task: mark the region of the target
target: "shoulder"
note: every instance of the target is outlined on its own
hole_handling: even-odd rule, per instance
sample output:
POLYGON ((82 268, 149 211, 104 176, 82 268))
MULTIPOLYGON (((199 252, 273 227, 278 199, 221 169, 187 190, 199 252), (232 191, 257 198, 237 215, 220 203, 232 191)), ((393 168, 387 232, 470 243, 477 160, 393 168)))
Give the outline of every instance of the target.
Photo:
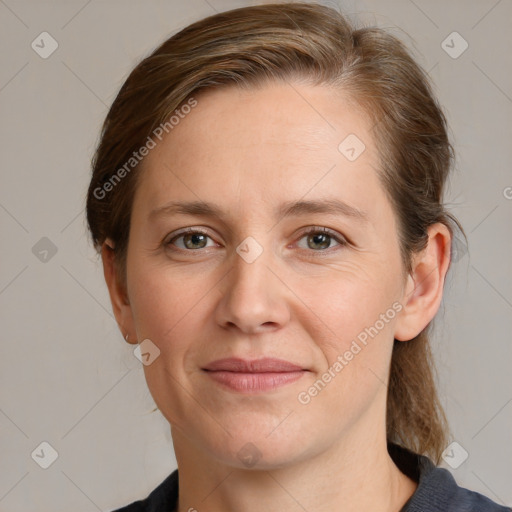
POLYGON ((416 490, 400 511, 401 512, 512 512, 512 508, 500 505, 489 498, 481 494, 458 485, 453 476, 447 469, 435 466, 433 462, 426 456, 415 454, 404 448, 396 446, 390 447, 390 454, 400 470, 418 482, 418 486, 416 490))
POLYGON ((112 512, 159 512, 162 510, 166 510, 172 512, 176 506, 178 495, 178 470, 175 470, 144 499, 137 501, 118 509, 111 511, 112 512))
MULTIPOLYGON (((390 447, 390 454, 400 470, 418 482, 418 488, 399 512, 512 512, 512 508, 500 505, 489 498, 481 494, 458 485, 450 472, 446 469, 438 467, 427 457, 413 453, 404 448, 396 446, 390 447)), ((157 487, 144 499, 135 502, 112 512, 159 512, 163 510, 174 511, 178 497, 178 470, 175 470, 157 487)))
POLYGON ((438 467, 434 467, 426 479, 424 488, 418 501, 419 508, 411 508, 410 512, 430 510, 442 510, 448 512, 511 512, 512 509, 501 505, 481 494, 458 485, 450 472, 446 469, 438 467), (421 502, 427 502, 427 499, 432 508, 421 507, 421 502))
POLYGON ((431 501, 435 503, 437 507, 448 512, 512 512, 511 508, 500 505, 486 496, 475 491, 459 486, 449 471, 443 468, 436 467, 431 470, 430 476, 427 480, 427 492, 430 496, 431 501))

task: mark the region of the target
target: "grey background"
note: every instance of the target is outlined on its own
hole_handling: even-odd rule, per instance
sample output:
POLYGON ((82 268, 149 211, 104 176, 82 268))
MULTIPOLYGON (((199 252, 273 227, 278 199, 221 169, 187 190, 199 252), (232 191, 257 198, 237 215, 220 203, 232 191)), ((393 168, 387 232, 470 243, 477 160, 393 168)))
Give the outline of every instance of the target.
MULTIPOLYGON (((191 22, 218 11, 258 3, 231 0, 133 1, 104 0, 42 1, 0 0, 0 40, 3 61, 0 70, 0 130, 2 143, 0 205, 1 245, 0 266, 0 511, 40 512, 110 510, 145 496, 176 467, 168 424, 159 411, 151 413, 154 403, 148 391, 141 365, 118 331, 111 309, 100 261, 88 241, 83 208, 90 161, 106 111, 131 68, 161 41, 191 22), (60 46, 47 60, 40 57, 30 45, 42 31, 48 31, 60 46), (47 469, 42 469, 30 455, 45 440, 58 452, 58 459, 47 469)), ((339 2, 344 12, 358 20, 386 27, 405 40, 430 75, 446 113, 457 154, 456 169, 445 198, 469 235, 469 251, 460 245, 436 323, 434 349, 438 363, 441 395, 451 424, 453 437, 470 455, 456 470, 445 464, 459 484, 485 494, 496 502, 512 506, 512 381, 510 376, 512 319, 512 198, 511 149, 512 79, 511 34, 512 4, 510 0, 452 1, 355 1, 339 2), (458 58, 451 58, 440 44, 455 30, 470 44, 458 58)))

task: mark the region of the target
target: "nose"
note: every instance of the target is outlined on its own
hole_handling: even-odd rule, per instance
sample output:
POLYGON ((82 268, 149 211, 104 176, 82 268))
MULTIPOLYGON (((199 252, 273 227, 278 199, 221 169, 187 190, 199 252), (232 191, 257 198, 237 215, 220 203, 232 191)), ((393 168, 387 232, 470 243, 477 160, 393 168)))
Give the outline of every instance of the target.
POLYGON ((254 334, 262 332, 267 332, 280 329, 289 321, 290 315, 288 298, 290 294, 289 290, 273 269, 273 257, 270 250, 265 249, 254 261, 246 260, 234 250, 230 258, 231 268, 219 286, 222 295, 215 312, 216 321, 222 328, 230 330, 238 330, 246 334, 254 334))

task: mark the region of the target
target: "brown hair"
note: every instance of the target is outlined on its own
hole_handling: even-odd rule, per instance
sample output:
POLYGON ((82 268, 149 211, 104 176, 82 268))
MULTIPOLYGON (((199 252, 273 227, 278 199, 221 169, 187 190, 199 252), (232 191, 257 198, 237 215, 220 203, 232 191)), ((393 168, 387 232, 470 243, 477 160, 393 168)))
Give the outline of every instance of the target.
MULTIPOLYGON (((140 170, 136 161, 130 169, 125 165, 151 137, 154 131, 201 91, 231 85, 252 88, 273 80, 296 80, 313 85, 332 85, 347 93, 372 119, 374 136, 381 159, 380 178, 398 219, 400 247, 405 271, 411 271, 411 255, 427 246, 427 227, 438 222, 444 223, 453 235, 454 225, 465 233, 457 220, 445 210, 442 200, 443 189, 455 156, 447 135, 446 119, 432 92, 427 75, 416 63, 400 40, 382 29, 373 27, 354 28, 343 15, 331 8, 315 4, 297 3, 281 3, 241 8, 217 14, 192 24, 168 39, 132 70, 113 103, 103 125, 100 141, 92 162, 93 172, 87 196, 87 217, 94 245, 98 251, 108 236, 114 242, 117 268, 121 279, 126 280, 126 256, 132 203, 140 170)), ((387 439, 419 453, 431 456, 438 464, 448 439, 448 424, 436 391, 434 367, 429 341, 430 323, 415 339, 405 342, 395 340, 391 362, 387 404, 387 439)))

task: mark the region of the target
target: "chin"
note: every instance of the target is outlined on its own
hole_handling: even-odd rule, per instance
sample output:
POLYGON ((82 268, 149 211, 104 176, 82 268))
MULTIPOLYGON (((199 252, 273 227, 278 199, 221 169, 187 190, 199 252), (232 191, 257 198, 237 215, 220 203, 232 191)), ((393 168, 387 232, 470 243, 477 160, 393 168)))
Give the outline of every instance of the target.
POLYGON ((234 468, 251 470, 255 471, 276 469, 287 466, 306 458, 312 447, 308 446, 307 441, 315 438, 305 435, 304 431, 295 433, 292 428, 286 428, 283 423, 276 428, 276 422, 251 421, 247 420, 242 424, 228 429, 231 435, 225 433, 212 443, 212 438, 206 438, 204 442, 213 457, 222 463, 234 468))

